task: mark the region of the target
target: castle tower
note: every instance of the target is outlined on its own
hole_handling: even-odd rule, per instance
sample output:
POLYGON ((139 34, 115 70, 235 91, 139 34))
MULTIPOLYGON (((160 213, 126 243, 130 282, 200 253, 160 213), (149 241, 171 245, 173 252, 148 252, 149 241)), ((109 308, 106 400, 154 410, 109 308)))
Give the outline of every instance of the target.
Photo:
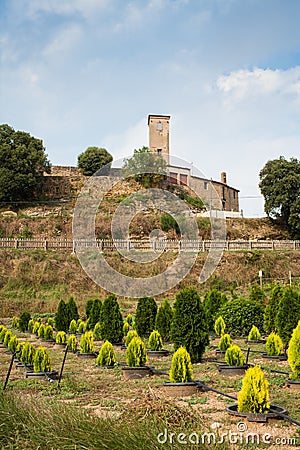
POLYGON ((148 115, 149 137, 149 147, 150 151, 154 152, 162 156, 165 160, 169 166, 169 126, 170 116, 160 115, 148 115))

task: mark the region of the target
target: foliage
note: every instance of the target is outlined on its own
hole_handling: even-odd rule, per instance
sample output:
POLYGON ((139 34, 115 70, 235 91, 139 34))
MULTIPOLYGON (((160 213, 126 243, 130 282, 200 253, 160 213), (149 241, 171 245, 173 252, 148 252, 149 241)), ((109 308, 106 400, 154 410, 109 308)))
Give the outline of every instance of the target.
POLYGON ((38 334, 39 327, 41 326, 41 322, 37 321, 34 322, 33 331, 32 329, 33 333, 34 334, 38 334))
POLYGON ((22 348, 22 352, 20 358, 19 358, 22 363, 26 365, 30 365, 33 364, 36 350, 32 344, 28 342, 25 342, 24 346, 22 348))
POLYGON ((299 293, 291 288, 287 288, 284 292, 279 304, 278 312, 276 317, 275 324, 279 334, 283 341, 285 343, 289 342, 293 331, 297 324, 300 319, 300 297, 299 293))
POLYGON ((157 330, 153 330, 149 337, 148 342, 149 347, 151 351, 158 351, 162 349, 162 339, 160 334, 157 330))
POLYGON ((147 356, 146 347, 144 343, 140 337, 134 337, 130 342, 126 350, 126 363, 127 363, 129 367, 139 367, 144 366, 147 361, 147 356))
POLYGON ((219 311, 222 305, 224 305, 227 301, 227 300, 226 296, 216 289, 212 289, 212 290, 206 293, 204 299, 203 305, 206 316, 209 329, 209 331, 213 331, 214 327, 214 323, 216 319, 219 315, 219 311))
POLYGON ((249 333, 248 338, 249 341, 254 341, 259 340, 261 339, 261 335, 258 328, 254 325, 253 325, 249 333))
POLYGON ((93 333, 90 331, 88 331, 83 334, 82 335, 80 341, 80 353, 92 353, 95 351, 94 344, 93 333))
POLYGON ((282 297, 284 292, 283 288, 279 285, 275 285, 272 290, 268 301, 264 312, 264 329, 269 335, 272 331, 276 332, 277 331, 275 323, 277 314, 278 312, 280 301, 282 297))
POLYGON ((125 320, 123 324, 123 336, 126 336, 130 329, 130 327, 129 323, 125 320))
POLYGON ((162 231, 166 232, 170 230, 176 230, 174 231, 178 234, 180 234, 180 230, 179 226, 177 222, 172 215, 171 215, 167 213, 163 213, 161 216, 161 227, 162 231))
POLYGON ((223 334, 220 339, 220 341, 218 347, 220 351, 226 352, 227 349, 232 345, 231 338, 229 334, 223 334))
POLYGON ((78 167, 82 169, 83 175, 91 176, 104 166, 112 162, 113 159, 110 153, 104 148, 100 148, 95 146, 93 147, 89 147, 82 153, 78 157, 78 167))
POLYGON ((44 338, 45 330, 45 326, 44 324, 40 324, 38 331, 38 337, 40 338, 44 338))
POLYGON ((67 340, 67 337, 65 332, 64 331, 60 331, 58 332, 57 332, 56 336, 56 340, 55 340, 57 344, 65 344, 67 340))
POLYGON ((133 324, 133 318, 132 314, 129 313, 126 317, 125 320, 129 325, 130 326, 134 325, 133 324))
POLYGON ((12 320, 11 324, 12 328, 17 329, 19 326, 19 320, 15 315, 12 319, 12 320))
POLYGON ((293 372, 292 378, 300 381, 300 319, 297 326, 293 331, 292 336, 290 342, 289 341, 288 356, 288 361, 291 368, 293 372))
POLYGON ((259 366, 249 367, 242 381, 242 388, 238 396, 238 412, 255 413, 266 413, 270 408, 268 387, 269 383, 265 378, 264 373, 259 366))
POLYGON ((23 332, 27 331, 28 327, 28 324, 31 318, 31 316, 29 312, 27 311, 23 311, 20 316, 19 323, 19 330, 23 332))
POLYGON ((199 295, 195 288, 192 287, 181 290, 176 296, 173 311, 173 319, 171 327, 171 341, 173 342, 175 351, 180 347, 184 346, 190 355, 192 362, 200 362, 206 346, 209 344, 208 328, 205 315, 204 308, 199 295))
POLYGON ((47 340, 53 340, 53 329, 51 325, 46 325, 44 331, 44 339, 47 340))
POLYGON ((135 149, 132 157, 125 160, 122 169, 123 176, 126 178, 129 177, 134 177, 136 181, 138 181, 146 188, 161 179, 161 177, 166 175, 166 164, 165 160, 161 156, 149 151, 149 148, 144 146, 139 149, 135 149))
POLYGON ((170 303, 168 299, 165 299, 161 306, 158 309, 156 317, 155 325, 155 329, 157 329, 161 336, 164 341, 166 341, 170 339, 170 333, 172 320, 173 316, 173 312, 170 303))
POLYGON ((184 347, 179 347, 172 357, 172 361, 171 366, 169 377, 170 377, 170 382, 175 383, 182 383, 189 382, 193 380, 193 370, 190 355, 184 347))
POLYGON ((222 336, 224 334, 226 326, 224 319, 223 320, 222 316, 220 316, 215 320, 214 329, 215 331, 218 336, 222 336))
POLYGON ((68 309, 69 313, 69 321, 73 320, 73 319, 77 321, 79 319, 79 315, 77 306, 75 301, 73 297, 74 296, 71 296, 67 304, 68 309))
POLYGON ((135 328, 139 336, 144 337, 149 337, 150 334, 155 327, 155 323, 157 311, 157 305, 153 297, 141 297, 138 301, 135 319, 135 328))
POLYGON ((119 305, 116 296, 112 294, 105 298, 103 303, 100 316, 101 332, 101 337, 104 341, 107 340, 112 343, 118 343, 122 341, 123 337, 123 320, 119 305))
POLYGON ((251 301, 251 300, 239 298, 234 300, 229 301, 223 305, 219 311, 219 313, 223 318, 226 324, 227 330, 230 334, 234 334, 240 336, 247 336, 254 322, 258 328, 261 329, 263 324, 263 316, 264 310, 261 304, 251 301))
POLYGON ((257 284, 255 284, 250 288, 249 300, 255 301, 264 305, 264 303, 266 296, 264 292, 261 287, 257 284))
POLYGON ((57 311, 55 315, 55 327, 57 331, 67 331, 69 327, 70 320, 69 319, 69 311, 68 307, 64 301, 65 300, 60 300, 57 311))
POLYGON ((33 362, 34 370, 35 373, 46 372, 51 372, 51 365, 50 358, 45 348, 43 347, 38 347, 35 353, 33 362))
POLYGON ((28 327, 27 327, 29 332, 32 333, 33 333, 34 323, 35 323, 33 319, 30 319, 28 323, 28 327))
POLYGON ((88 299, 86 303, 85 312, 86 310, 86 318, 89 319, 90 315, 94 300, 92 299, 88 299))
POLYGON ((259 186, 265 201, 265 211, 269 217, 273 218, 288 229, 293 238, 300 238, 299 216, 300 178, 300 161, 295 158, 287 160, 281 155, 279 159, 271 160, 266 163, 259 175, 261 180, 259 186))
POLYGON ((240 366, 244 365, 245 361, 245 357, 239 346, 235 345, 231 345, 226 351, 225 355, 225 359, 226 363, 230 366, 240 366))
POLYGON ((95 325, 93 332, 93 336, 95 340, 101 340, 101 326, 100 322, 97 322, 95 325))
POLYGON ((280 336, 273 332, 267 337, 266 344, 267 355, 270 356, 278 356, 282 353, 283 349, 283 343, 280 337, 280 336))
POLYGON ((96 360, 96 364, 99 366, 112 366, 116 364, 116 355, 113 346, 109 341, 105 341, 103 345, 102 345, 100 349, 99 354, 96 360))
POLYGON ((71 351, 75 352, 77 349, 77 340, 75 334, 73 334, 69 336, 67 343, 67 348, 71 351))
POLYGON ((71 320, 69 327, 69 333, 71 333, 76 334, 77 328, 77 322, 74 318, 73 320, 71 320))
POLYGON ((10 341, 13 335, 13 333, 9 330, 7 330, 4 337, 3 342, 3 343, 7 348, 8 346, 10 341))
POLYGON ((94 298, 92 305, 90 309, 88 321, 88 325, 89 329, 93 329, 95 326, 97 322, 101 321, 101 315, 102 303, 100 299, 96 298, 95 300, 94 298))
POLYGON ((34 198, 37 193, 41 191, 42 179, 43 171, 50 173, 50 165, 45 153, 42 140, 36 138, 27 133, 20 131, 16 131, 6 123, 0 126, 0 202, 27 200, 34 198))
POLYGON ((17 349, 18 345, 18 340, 16 336, 14 334, 9 341, 8 345, 8 349, 11 353, 15 353, 17 349))
POLYGON ((49 325, 53 328, 54 328, 55 323, 53 317, 49 317, 47 320, 46 324, 49 325))
POLYGON ((7 329, 7 328, 2 325, 0 327, 0 342, 3 342, 4 340, 5 335, 8 330, 7 329))
POLYGON ((86 322, 85 322, 81 320, 78 325, 78 322, 77 325, 77 330, 79 334, 85 333, 86 329, 87 329, 87 325, 86 322))
POLYGON ((126 336, 125 341, 125 345, 127 348, 130 342, 134 337, 138 337, 138 334, 136 330, 129 330, 126 336))

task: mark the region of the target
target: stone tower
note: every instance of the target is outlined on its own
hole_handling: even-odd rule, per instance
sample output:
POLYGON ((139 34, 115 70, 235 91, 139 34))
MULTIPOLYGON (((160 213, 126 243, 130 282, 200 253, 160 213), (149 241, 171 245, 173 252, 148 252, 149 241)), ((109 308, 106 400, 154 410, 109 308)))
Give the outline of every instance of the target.
POLYGON ((148 115, 149 137, 149 147, 150 151, 154 152, 162 156, 165 160, 169 166, 169 155, 170 157, 169 150, 169 126, 170 116, 160 115, 148 115))

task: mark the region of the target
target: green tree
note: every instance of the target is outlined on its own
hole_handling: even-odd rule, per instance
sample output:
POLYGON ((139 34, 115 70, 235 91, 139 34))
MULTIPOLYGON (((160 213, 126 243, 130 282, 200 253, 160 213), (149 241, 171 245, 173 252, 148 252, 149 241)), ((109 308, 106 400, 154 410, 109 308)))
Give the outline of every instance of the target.
POLYGON ((289 230, 292 237, 299 238, 300 234, 299 216, 300 210, 300 161, 295 158, 287 160, 282 156, 277 159, 268 161, 260 172, 260 181, 259 186, 265 201, 265 211, 269 217, 275 219, 289 230))
POLYGON ((68 301, 67 305, 69 312, 69 321, 73 320, 73 319, 77 321, 79 319, 79 315, 77 306, 75 301, 73 297, 71 296, 68 301))
POLYGON ((149 337, 150 333, 154 330, 157 311, 157 305, 153 297, 143 297, 138 300, 138 302, 135 319, 135 328, 139 336, 144 337, 149 337))
POLYGON ((226 303, 227 299, 226 296, 214 288, 210 291, 205 294, 204 300, 203 304, 209 328, 209 332, 214 330, 214 325, 215 321, 219 315, 218 312, 222 305, 226 303))
POLYGON ((291 337, 293 331, 297 324, 300 319, 300 297, 299 293, 291 288, 287 288, 284 292, 279 304, 278 312, 275 321, 275 325, 279 335, 284 343, 288 343, 291 337))
POLYGON ((99 322, 100 322, 101 316, 102 303, 100 299, 97 298, 93 300, 93 303, 90 309, 88 321, 88 327, 89 329, 93 329, 98 321, 99 322))
POLYGON ((123 336, 123 321, 121 311, 115 295, 111 294, 106 298, 104 300, 101 311, 100 320, 100 330, 101 338, 105 341, 107 340, 112 343, 117 343, 122 342, 123 336))
POLYGON ((85 151, 78 156, 78 167, 82 169, 83 174, 87 176, 91 176, 104 166, 112 162, 113 159, 111 154, 104 148, 94 147, 88 147, 85 151))
POLYGON ((158 309, 156 317, 155 328, 160 334, 162 338, 162 339, 166 341, 170 339, 170 332, 173 315, 173 312, 169 302, 166 298, 163 303, 158 309))
POLYGON ((171 327, 171 341, 173 342, 175 351, 182 346, 186 348, 191 357, 192 363, 200 362, 206 346, 209 344, 208 327, 204 308, 199 295, 195 288, 192 287, 183 289, 176 295, 173 311, 173 319, 171 327))
POLYGON ((139 149, 135 149, 132 157, 125 159, 122 169, 122 172, 125 177, 130 177, 134 176, 137 181, 141 182, 144 187, 148 187, 159 180, 162 176, 166 175, 166 162, 163 157, 155 153, 150 151, 148 147, 143 146, 143 147, 139 149))
POLYGON ((57 311, 55 317, 55 327, 57 331, 68 331, 70 322, 69 317, 69 310, 67 304, 63 301, 65 300, 61 300, 59 303, 57 311))
POLYGON ((28 324, 31 319, 31 316, 29 312, 28 311, 24 311, 20 316, 19 323, 19 330, 24 332, 28 330, 28 324))
POLYGON ((7 124, 2 124, 0 127, 0 201, 15 201, 34 198, 39 191, 42 185, 42 176, 44 172, 50 173, 50 164, 45 153, 42 140, 36 138, 25 132, 15 130, 7 124))
POLYGON ((264 329, 269 335, 272 331, 274 332, 278 331, 276 329, 275 320, 277 315, 280 302, 281 299, 283 295, 284 291, 282 287, 278 285, 276 285, 272 290, 264 312, 264 329))

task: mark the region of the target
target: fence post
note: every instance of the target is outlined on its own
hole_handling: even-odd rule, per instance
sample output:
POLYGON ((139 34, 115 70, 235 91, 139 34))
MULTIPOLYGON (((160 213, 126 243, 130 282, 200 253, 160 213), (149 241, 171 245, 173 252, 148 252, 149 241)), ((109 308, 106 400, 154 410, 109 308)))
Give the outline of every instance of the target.
POLYGON ((15 239, 15 247, 16 249, 20 246, 19 245, 18 239, 15 239))
POLYGON ((46 238, 44 241, 44 250, 47 251, 48 249, 48 242, 46 238))

